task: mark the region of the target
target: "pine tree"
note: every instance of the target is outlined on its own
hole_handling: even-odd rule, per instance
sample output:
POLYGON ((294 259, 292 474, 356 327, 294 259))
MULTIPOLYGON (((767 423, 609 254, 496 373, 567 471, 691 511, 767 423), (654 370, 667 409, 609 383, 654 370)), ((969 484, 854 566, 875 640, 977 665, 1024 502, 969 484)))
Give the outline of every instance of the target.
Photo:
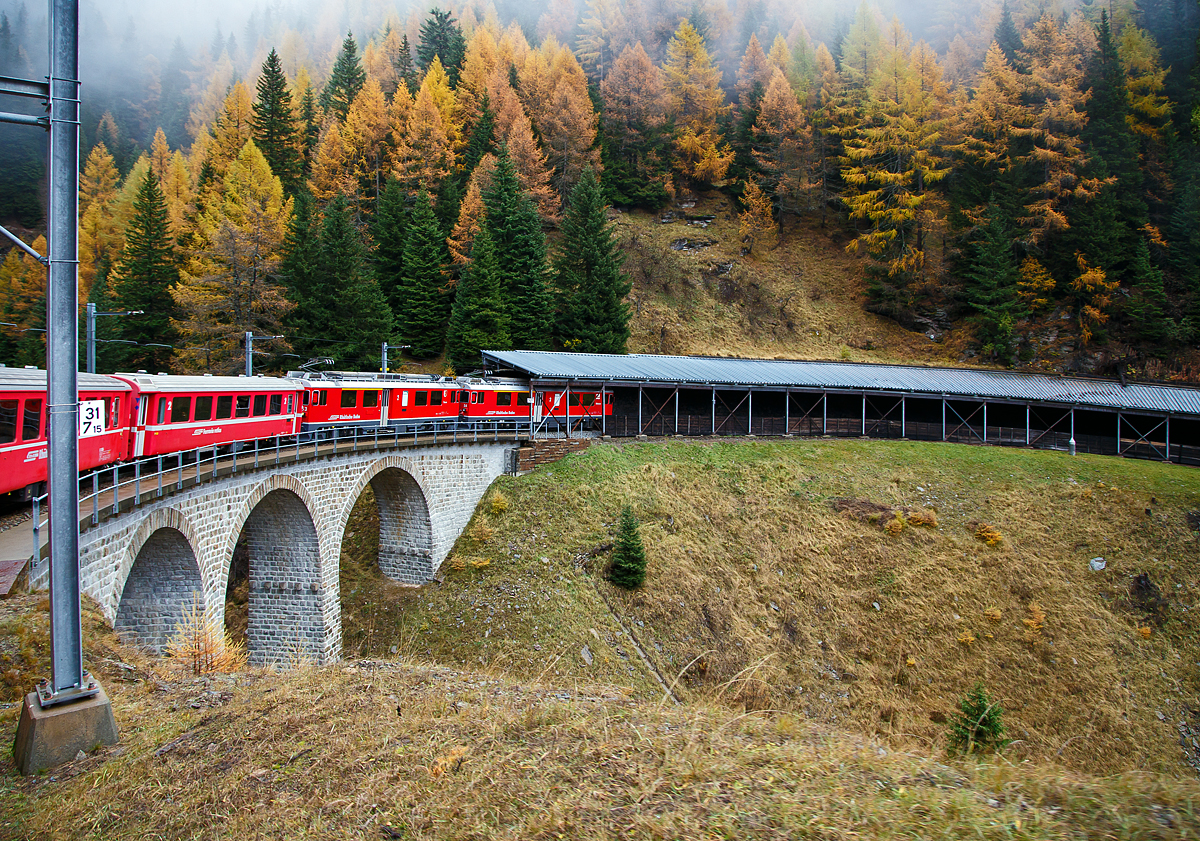
POLYGON ((378 282, 367 265, 366 252, 359 234, 352 223, 350 210, 345 197, 338 195, 325 208, 318 247, 315 255, 313 296, 306 301, 308 322, 321 330, 318 334, 331 340, 327 346, 316 345, 312 353, 335 357, 352 370, 374 365, 378 360, 381 343, 391 337, 392 315, 378 282))
POLYGON ((445 344, 449 303, 445 288, 447 280, 446 271, 449 260, 445 238, 433 210, 428 194, 422 189, 418 194, 410 218, 404 252, 403 280, 397 317, 404 337, 411 347, 410 354, 418 359, 431 358, 441 353, 445 344))
POLYGON ((301 97, 300 114, 300 120, 302 124, 302 143, 305 173, 309 174, 312 160, 320 140, 320 118, 317 101, 311 85, 306 85, 301 97))
POLYGON ((1176 324, 1167 317, 1168 305, 1162 272, 1152 264, 1149 249, 1144 239, 1139 239, 1130 273, 1133 287, 1127 308, 1133 333, 1140 340, 1154 345, 1156 355, 1164 355, 1168 348, 1161 343, 1170 336, 1176 324))
POLYGON ((651 62, 640 41, 623 50, 600 85, 603 102, 603 148, 606 193, 615 204, 642 204, 657 207, 667 200, 663 182, 668 170, 665 161, 667 96, 661 71, 651 62))
POLYGON ((552 315, 547 287, 546 244, 538 215, 531 201, 521 192, 514 167, 506 152, 502 150, 490 187, 484 193, 488 230, 495 244, 502 288, 506 294, 509 310, 509 332, 513 347, 519 349, 550 350, 552 315))
POLYGON ((457 285, 446 338, 447 359, 457 371, 466 371, 478 367, 481 361, 480 350, 506 350, 511 346, 507 326, 507 313, 501 283, 501 274, 494 245, 485 225, 475 239, 471 262, 457 285))
POLYGON ((351 104, 365 83, 366 77, 359 58, 357 44, 352 34, 348 33, 333 67, 330 78, 321 94, 319 102, 322 109, 335 115, 340 120, 345 120, 351 104))
POLYGON ((638 528, 639 524, 630 507, 624 505, 620 517, 617 536, 614 541, 612 564, 608 574, 609 580, 614 584, 625 589, 635 589, 644 585, 646 570, 646 559, 644 546, 638 528))
POLYGON ((1000 208, 992 203, 985 213, 985 223, 978 230, 978 236, 968 249, 969 265, 962 274, 969 283, 964 290, 968 304, 975 313, 974 318, 977 328, 976 336, 984 347, 990 349, 992 357, 1007 358, 1013 350, 1014 324, 1018 307, 1016 293, 1020 275, 1012 250, 1013 236, 1011 225, 1000 208))
POLYGON ((273 48, 262 66, 262 72, 256 86, 257 96, 251 120, 254 140, 274 174, 279 177, 286 193, 293 194, 297 188, 303 172, 300 131, 294 115, 291 95, 277 52, 273 48))
MULTIPOLYGON (((244 331, 280 334, 283 319, 292 308, 275 276, 292 213, 293 200, 284 198, 282 186, 251 139, 226 171, 219 199, 206 208, 197 223, 197 246, 181 271, 180 281, 170 290, 180 315, 174 325, 185 345, 177 353, 178 368, 191 372, 211 367, 217 373, 235 373, 242 368, 244 331)), ((286 342, 273 345, 278 350, 286 348, 286 342)))
POLYGON ((174 309, 171 305, 170 289, 180 279, 169 229, 165 200, 153 172, 147 168, 134 204, 134 215, 126 232, 125 246, 111 283, 113 301, 119 308, 130 310, 141 310, 143 314, 122 319, 120 329, 121 337, 139 343, 127 351, 126 360, 136 368, 153 372, 168 371, 173 348, 149 347, 150 343, 172 345, 175 339, 172 321, 174 309))
POLYGON ((1005 57, 1009 64, 1015 67, 1019 67, 1019 53, 1022 48, 1021 38, 1011 13, 1008 0, 1004 0, 1001 11, 1001 16, 995 30, 993 39, 1005 57))
POLYGON ((462 156, 462 166, 461 171, 464 182, 468 179, 482 158, 487 154, 495 154, 496 150, 495 135, 495 114, 490 105, 490 99, 485 91, 480 104, 480 114, 473 128, 465 150, 462 156))
POLYGON ((312 196, 306 191, 300 191, 294 198, 293 210, 283 247, 279 270, 279 278, 285 290, 286 298, 296 305, 286 318, 287 333, 294 336, 293 348, 297 354, 311 356, 316 355, 317 342, 324 328, 322 324, 309 318, 309 301, 315 299, 317 282, 316 265, 320 236, 319 221, 312 196))
POLYGON ((742 198, 742 203, 745 209, 739 214, 739 231, 744 247, 743 253, 747 255, 752 253, 754 245, 761 241, 773 246, 778 240, 778 226, 774 219, 772 203, 768 196, 763 192, 756 179, 748 179, 742 198))
POLYGON ((393 60, 393 64, 397 77, 405 86, 409 95, 414 94, 419 86, 419 78, 413 61, 411 49, 407 34, 401 36, 401 46, 393 60))
POLYGON ((1105 253, 1104 265, 1119 272, 1131 261, 1139 239, 1138 232, 1148 221, 1142 188, 1142 174, 1139 168, 1138 145, 1130 127, 1131 110, 1125 72, 1113 38, 1106 11, 1101 11, 1101 22, 1097 28, 1097 49, 1092 58, 1088 81, 1092 91, 1086 106, 1087 120, 1083 135, 1093 157, 1092 170, 1097 177, 1112 180, 1101 189, 1110 195, 1116 218, 1102 227, 1103 244, 1092 242, 1078 242, 1076 247, 1086 253, 1105 253))
POLYGON ((712 61, 702 37, 686 18, 680 25, 668 46, 668 56, 663 68, 670 101, 670 113, 675 119, 676 162, 685 177, 705 184, 723 180, 735 156, 727 144, 722 143, 716 120, 729 109, 724 103, 724 94, 720 87, 720 70, 712 61))
POLYGON ((408 214, 403 186, 394 178, 390 178, 386 184, 373 217, 371 230, 375 246, 375 271, 382 291, 398 323, 400 318, 404 272, 404 252, 407 239, 408 214))
POLYGON ((420 39, 417 46, 417 61, 421 70, 426 70, 435 58, 439 58, 449 77, 451 86, 456 88, 466 51, 466 43, 461 29, 449 11, 444 11, 434 8, 427 19, 423 22, 420 31, 420 39))
POLYGON ((811 161, 811 135, 804 121, 802 109, 782 72, 775 69, 761 102, 757 119, 754 125, 752 150, 755 162, 764 174, 764 183, 778 210, 797 212, 810 202, 810 186, 808 172, 811 161))
POLYGON ((622 301, 631 289, 631 281, 622 271, 623 256, 613 236, 614 227, 608 222, 602 193, 592 168, 587 168, 572 192, 568 209, 562 224, 562 238, 554 259, 555 286, 558 299, 554 332, 559 343, 575 352, 624 354, 630 333, 630 310, 622 301))

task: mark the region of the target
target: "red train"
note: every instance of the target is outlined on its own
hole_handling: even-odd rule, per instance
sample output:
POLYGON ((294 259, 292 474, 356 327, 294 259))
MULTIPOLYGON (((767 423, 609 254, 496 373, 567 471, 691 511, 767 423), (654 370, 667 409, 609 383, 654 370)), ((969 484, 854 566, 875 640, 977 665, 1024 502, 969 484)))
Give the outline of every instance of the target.
MULTIPOLYGON (((533 391, 525 380, 487 377, 447 377, 339 372, 291 372, 287 378, 148 375, 144 374, 78 375, 80 403, 80 470, 87 470, 143 456, 153 456, 242 441, 292 435, 333 427, 387 427, 409 432, 457 423, 469 428, 481 422, 508 421, 549 429, 584 426, 599 427, 602 414, 612 415, 612 395, 602 402, 599 391, 533 391)), ((19 492, 26 497, 43 493, 46 474, 45 370, 0 368, 0 494, 19 492)))

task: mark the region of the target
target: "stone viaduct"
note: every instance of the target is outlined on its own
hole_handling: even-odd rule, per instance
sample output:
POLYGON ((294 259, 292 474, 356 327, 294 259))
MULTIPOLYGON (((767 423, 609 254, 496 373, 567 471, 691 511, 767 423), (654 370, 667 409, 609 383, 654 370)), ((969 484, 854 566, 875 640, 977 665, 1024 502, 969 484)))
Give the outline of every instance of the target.
POLYGON ((513 442, 443 444, 420 448, 352 452, 276 466, 245 470, 165 496, 146 494, 139 505, 82 533, 80 544, 81 589, 97 602, 115 628, 150 649, 161 650, 186 611, 201 604, 208 619, 223 627, 227 590, 236 543, 244 533, 249 555, 249 612, 247 646, 252 663, 329 662, 341 656, 339 563, 344 531, 352 508, 368 484, 373 489, 380 511, 380 567, 384 574, 405 584, 423 584, 433 577, 491 482, 512 464, 513 442))

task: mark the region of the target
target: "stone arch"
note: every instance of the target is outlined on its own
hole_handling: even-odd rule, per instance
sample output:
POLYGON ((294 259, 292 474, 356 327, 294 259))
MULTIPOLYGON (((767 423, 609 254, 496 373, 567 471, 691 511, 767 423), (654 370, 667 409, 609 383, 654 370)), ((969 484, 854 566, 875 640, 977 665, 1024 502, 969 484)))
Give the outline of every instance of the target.
POLYGON ((276 475, 257 486, 247 499, 239 516, 233 520, 231 533, 224 558, 228 570, 238 538, 245 533, 249 554, 249 618, 247 632, 247 647, 251 663, 258 664, 309 662, 321 663, 337 654, 336 632, 326 617, 328 597, 323 581, 322 555, 312 499, 301 483, 292 476, 276 475))
POLYGON ((407 460, 389 456, 372 463, 355 484, 340 515, 340 526, 343 533, 352 508, 369 483, 374 492, 380 515, 379 566, 384 575, 401 583, 417 585, 427 583, 433 577, 433 526, 428 504, 428 493, 413 473, 407 460))
POLYGON ((190 522, 176 510, 158 511, 145 519, 129 545, 126 562, 122 562, 123 584, 115 609, 114 630, 123 637, 158 654, 162 653, 177 626, 195 603, 207 618, 211 613, 210 600, 206 598, 204 583, 194 549, 195 535, 190 522))

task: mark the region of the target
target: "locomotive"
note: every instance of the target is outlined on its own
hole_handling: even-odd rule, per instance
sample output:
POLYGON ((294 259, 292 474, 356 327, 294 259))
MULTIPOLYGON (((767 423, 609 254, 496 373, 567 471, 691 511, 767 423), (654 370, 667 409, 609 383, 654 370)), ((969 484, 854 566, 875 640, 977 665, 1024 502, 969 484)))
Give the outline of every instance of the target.
MULTIPOLYGON (((534 391, 527 380, 486 376, 447 377, 432 375, 292 371, 285 377, 180 376, 119 373, 111 375, 79 374, 79 468, 84 471, 142 457, 162 455, 259 439, 298 435, 335 427, 385 428, 408 432, 502 421, 554 428, 568 426, 599 427, 602 414, 612 415, 612 395, 583 391, 534 391)), ((43 492, 47 474, 46 371, 0 367, 0 494, 18 493, 25 499, 43 492)))

